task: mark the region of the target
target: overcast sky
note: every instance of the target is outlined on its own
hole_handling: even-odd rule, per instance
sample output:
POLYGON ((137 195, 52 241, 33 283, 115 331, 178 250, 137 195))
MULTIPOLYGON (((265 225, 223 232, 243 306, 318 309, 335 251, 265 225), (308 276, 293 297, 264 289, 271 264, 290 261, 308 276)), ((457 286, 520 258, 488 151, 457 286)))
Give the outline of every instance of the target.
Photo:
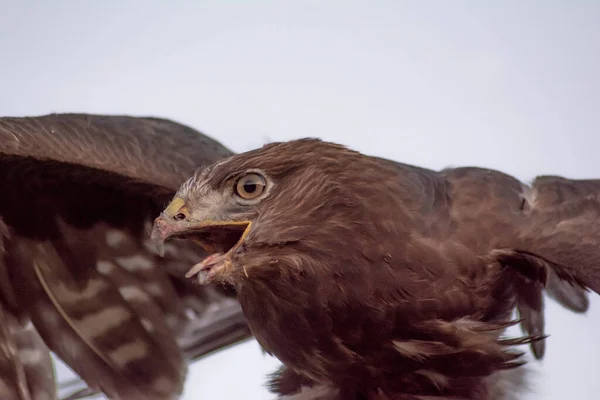
MULTIPOLYGON (((475 165, 500 169, 529 182, 536 174, 557 174, 573 178, 600 177, 600 1, 583 1, 321 1, 63 1, 3 2, 0 14, 0 114, 4 116, 40 115, 55 112, 76 112, 162 116, 191 125, 240 152, 270 141, 312 136, 342 143, 362 152, 435 169, 453 165, 475 165)), ((588 315, 574 315, 547 301, 547 332, 551 334, 543 362, 533 362, 532 392, 523 399, 595 399, 600 391, 598 361, 600 357, 600 299, 594 294, 588 315)), ((256 342, 251 341, 202 360, 191 368, 184 399, 273 399, 263 387, 265 374, 274 370, 278 361, 262 355, 256 342)))

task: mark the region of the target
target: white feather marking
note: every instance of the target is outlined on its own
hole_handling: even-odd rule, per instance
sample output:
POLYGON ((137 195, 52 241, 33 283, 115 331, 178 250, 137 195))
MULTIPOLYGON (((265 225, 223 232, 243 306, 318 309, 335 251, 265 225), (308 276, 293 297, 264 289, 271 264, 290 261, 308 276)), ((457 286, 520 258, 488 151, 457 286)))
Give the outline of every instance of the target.
POLYGON ((83 290, 72 290, 64 283, 58 280, 52 291, 55 296, 60 300, 61 304, 68 304, 79 303, 83 301, 96 298, 101 292, 107 288, 107 286, 105 282, 99 279, 93 279, 88 282, 87 287, 83 290))
POLYGON ((117 230, 109 230, 106 235, 106 241, 109 246, 114 247, 126 241, 127 241, 127 235, 121 231, 117 230))
POLYGON ((148 348, 144 342, 140 340, 134 340, 134 341, 124 344, 108 354, 109 358, 116 364, 121 367, 123 367, 130 362, 140 359, 146 356, 148 352, 148 348))
POLYGON ((86 337, 98 337, 131 318, 131 314, 125 307, 119 306, 102 309, 95 314, 90 314, 78 320, 77 326, 79 331, 86 337))
POLYGON ((53 400, 53 396, 52 398, 49 392, 38 392, 32 400, 53 400))
POLYGON ((292 395, 285 395, 279 398, 282 400, 323 400, 328 398, 333 397, 337 394, 337 390, 332 390, 332 388, 328 386, 322 385, 317 385, 312 387, 304 386, 301 387, 301 391, 292 395))
POLYGON ((104 275, 108 275, 111 274, 115 267, 115 266, 112 262, 108 261, 100 260, 102 261, 98 261, 96 268, 98 272, 104 275))
POLYGON ((415 371, 415 374, 419 374, 427 378, 440 390, 447 386, 449 382, 449 377, 441 373, 431 370, 420 369, 420 370, 415 371))
POLYGON ((151 270, 155 265, 146 257, 138 254, 133 256, 127 257, 115 257, 115 261, 124 268, 130 271, 140 271, 151 270))
POLYGON ((394 348, 404 356, 412 359, 421 361, 431 356, 431 350, 427 346, 428 342, 422 342, 415 340, 400 340, 396 341, 392 341, 394 348))
MULTIPOLYGON (((28 321, 25 326, 22 327, 21 325, 17 324, 9 324, 8 328, 11 334, 19 334, 22 332, 26 332, 35 331, 34 324, 30 321, 28 321)), ((2 345, 0 342, 0 346, 2 345)))
POLYGON ((152 386, 155 391, 162 393, 170 393, 174 390, 175 386, 174 382, 164 377, 159 377, 153 382, 152 386))
POLYGON ((154 326, 152 322, 146 319, 141 319, 140 321, 144 328, 150 333, 154 330, 154 326))
POLYGON ((19 143, 20 145, 20 140, 18 136, 14 133, 10 131, 7 132, 13 137, 16 142, 18 148, 19 143))
POLYGON ((124 299, 128 301, 135 300, 146 302, 151 301, 150 297, 142 290, 135 286, 124 286, 119 288, 119 292, 124 299))
POLYGON ((533 208, 536 206, 538 193, 537 189, 533 189, 525 185, 522 185, 522 189, 521 196, 525 201, 528 207, 529 208, 533 208))
POLYGON ((36 365, 43 361, 43 355, 42 351, 34 349, 25 349, 19 351, 20 358, 23 364, 30 365, 36 365))
POLYGON ((153 296, 158 297, 163 295, 163 291, 161 287, 158 283, 153 283, 149 284, 145 284, 144 286, 145 290, 153 296))

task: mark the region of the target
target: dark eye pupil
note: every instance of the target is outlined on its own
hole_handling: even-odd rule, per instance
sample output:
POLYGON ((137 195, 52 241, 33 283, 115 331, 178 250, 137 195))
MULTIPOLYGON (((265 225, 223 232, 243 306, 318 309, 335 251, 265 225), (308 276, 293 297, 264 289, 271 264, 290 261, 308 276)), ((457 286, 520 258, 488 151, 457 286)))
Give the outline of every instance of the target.
POLYGON ((252 182, 246 182, 243 187, 245 192, 250 193, 248 194, 254 193, 257 189, 257 184, 256 184, 252 182))
POLYGON ((256 199, 262 194, 266 186, 265 179, 261 175, 254 173, 249 173, 241 178, 236 182, 234 187, 235 195, 247 200, 251 200, 256 199))

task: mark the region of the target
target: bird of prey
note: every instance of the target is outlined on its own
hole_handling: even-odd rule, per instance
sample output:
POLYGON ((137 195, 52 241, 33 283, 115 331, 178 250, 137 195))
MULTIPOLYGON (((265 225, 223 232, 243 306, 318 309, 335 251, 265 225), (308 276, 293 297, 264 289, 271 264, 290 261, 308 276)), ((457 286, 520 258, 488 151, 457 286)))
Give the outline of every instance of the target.
POLYGON ((200 169, 181 186, 170 203, 155 220, 151 238, 159 245, 171 237, 195 242, 212 254, 192 267, 186 275, 206 286, 233 286, 251 330, 262 347, 284 364, 270 380, 271 391, 287 399, 449 399, 496 400, 508 398, 510 386, 521 381, 522 354, 516 346, 529 343, 536 358, 544 355, 543 291, 574 312, 584 312, 588 306, 587 290, 600 291, 600 180, 573 180, 551 176, 537 177, 531 187, 499 171, 470 167, 434 171, 361 154, 342 145, 309 138, 265 145, 261 148, 233 156, 200 169), (505 337, 505 328, 520 322, 524 333, 520 338, 505 337))
POLYGON ((100 392, 113 399, 173 399, 181 395, 189 361, 252 336, 233 291, 193 285, 182 276, 190 262, 207 255, 201 248, 185 242, 173 243, 161 259, 148 242, 153 219, 169 201, 179 186, 198 166, 210 164, 233 154, 219 143, 186 126, 165 119, 105 115, 56 114, 26 118, 0 118, 0 398, 4 400, 57 399, 57 392, 50 352, 54 353, 84 380, 88 387, 69 398, 80 398, 100 392))

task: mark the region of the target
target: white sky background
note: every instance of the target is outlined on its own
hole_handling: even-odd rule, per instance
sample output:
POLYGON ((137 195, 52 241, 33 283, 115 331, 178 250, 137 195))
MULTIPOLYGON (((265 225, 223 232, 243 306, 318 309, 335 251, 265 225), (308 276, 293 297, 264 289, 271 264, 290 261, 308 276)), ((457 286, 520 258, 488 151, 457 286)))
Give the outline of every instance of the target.
MULTIPOLYGON (((600 1, 562 1, 322 1, 53 1, 2 2, 0 9, 0 116, 21 116, 63 112, 150 115, 170 118, 201 130, 236 151, 244 151, 270 141, 312 136, 342 143, 369 154, 436 169, 452 165, 474 165, 500 169, 529 182, 536 174, 556 174, 574 178, 600 177, 600 1)), ((600 373, 595 361, 600 357, 600 299, 594 294, 587 316, 570 314, 549 300, 547 304, 547 330, 550 334, 545 360, 531 363, 537 374, 532 382, 535 391, 524 399, 594 399, 600 391, 600 373)), ((274 370, 278 361, 262 355, 256 342, 251 341, 210 357, 191 368, 184 399, 272 399, 263 387, 264 375, 274 370)))

